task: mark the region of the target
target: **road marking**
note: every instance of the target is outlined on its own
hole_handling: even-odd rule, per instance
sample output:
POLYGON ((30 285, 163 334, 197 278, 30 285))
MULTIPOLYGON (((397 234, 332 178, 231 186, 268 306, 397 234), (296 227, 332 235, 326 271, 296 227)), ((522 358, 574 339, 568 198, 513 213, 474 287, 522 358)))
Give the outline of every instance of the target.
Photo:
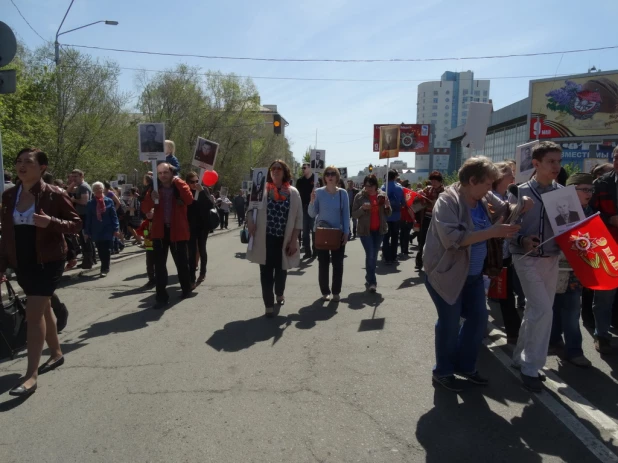
MULTIPOLYGON (((544 391, 538 394, 532 393, 533 400, 540 402, 552 413, 602 462, 618 462, 618 456, 611 451, 603 442, 594 436, 590 430, 583 425, 576 415, 572 413, 552 395, 544 391)), ((564 382, 554 373, 544 369, 547 378, 544 385, 556 394, 570 407, 575 410, 579 410, 592 420, 594 426, 610 433, 612 438, 618 441, 618 425, 610 418, 591 404, 571 387, 564 382)), ((500 348, 506 344, 506 335, 489 321, 488 323, 490 330, 489 336, 500 336, 494 342, 490 339, 484 342, 490 351, 507 369, 511 374, 519 379, 517 370, 511 368, 512 359, 500 348)))

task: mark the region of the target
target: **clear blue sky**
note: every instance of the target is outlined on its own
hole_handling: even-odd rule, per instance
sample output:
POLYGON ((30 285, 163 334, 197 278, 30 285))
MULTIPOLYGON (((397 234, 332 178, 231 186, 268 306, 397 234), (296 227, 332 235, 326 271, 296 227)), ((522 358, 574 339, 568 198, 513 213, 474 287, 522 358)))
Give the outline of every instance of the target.
MULTIPOLYGON (((68 29, 101 19, 118 20, 118 27, 97 25, 62 36, 61 43, 192 54, 287 58, 337 58, 352 59, 458 57, 568 50, 618 45, 618 36, 612 32, 612 18, 618 17, 618 0, 598 0, 592 8, 594 19, 586 20, 591 11, 580 1, 545 2, 522 0, 516 2, 477 0, 432 0, 384 4, 366 0, 324 0, 277 2, 238 1, 158 0, 76 0, 62 30, 68 29)), ((262 104, 277 104, 280 113, 291 123, 286 130, 297 159, 301 158, 307 146, 314 143, 317 128, 319 148, 327 151, 327 163, 349 168, 352 175, 378 158, 371 148, 373 123, 415 122, 417 84, 423 81, 438 80, 444 71, 473 70, 476 78, 535 76, 585 72, 593 65, 604 70, 618 69, 618 49, 604 51, 523 58, 410 63, 283 63, 217 60, 151 56, 91 50, 92 56, 112 58, 121 66, 163 70, 181 62, 201 68, 252 76, 323 78, 414 80, 410 82, 342 82, 254 80, 260 92, 262 104)), ((37 32, 52 42, 70 0, 13 0, 37 32)), ((529 78, 491 79, 491 95, 496 110, 527 96, 529 78)), ((2 18, 29 47, 44 43, 29 28, 9 0, 0 0, 2 18)), ((121 87, 138 94, 133 71, 122 71, 121 87)), ((400 158, 413 166, 414 154, 402 154, 400 158)))

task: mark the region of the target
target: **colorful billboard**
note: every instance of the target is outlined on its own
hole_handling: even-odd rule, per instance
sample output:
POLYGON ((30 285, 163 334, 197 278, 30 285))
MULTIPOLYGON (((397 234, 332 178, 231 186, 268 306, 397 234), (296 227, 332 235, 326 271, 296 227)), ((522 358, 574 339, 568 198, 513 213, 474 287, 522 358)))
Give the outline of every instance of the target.
MULTIPOLYGON (((399 152, 429 153, 430 143, 430 125, 426 124, 400 124, 400 135, 399 152)), ((373 152, 379 152, 380 134, 380 127, 391 125, 393 124, 374 124, 373 145, 373 152)))
POLYGON ((530 138, 550 139, 555 138, 617 135, 618 131, 618 71, 605 72, 568 77, 530 81, 530 88, 531 111, 530 119, 530 138))

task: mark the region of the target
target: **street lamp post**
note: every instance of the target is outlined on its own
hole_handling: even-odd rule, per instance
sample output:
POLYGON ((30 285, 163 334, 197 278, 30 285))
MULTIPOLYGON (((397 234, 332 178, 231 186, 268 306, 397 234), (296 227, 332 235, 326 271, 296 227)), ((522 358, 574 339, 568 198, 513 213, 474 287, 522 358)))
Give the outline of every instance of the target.
POLYGON ((60 33, 60 31, 69 12, 75 0, 71 0, 70 4, 57 31, 54 44, 55 48, 55 61, 57 77, 56 79, 57 87, 57 116, 58 120, 57 125, 58 129, 57 140, 57 151, 59 155, 62 139, 61 131, 62 101, 61 73, 59 72, 60 56, 60 45, 58 40, 59 36, 81 29, 97 24, 102 23, 115 26, 118 25, 118 21, 108 20, 100 20, 75 28, 60 33))

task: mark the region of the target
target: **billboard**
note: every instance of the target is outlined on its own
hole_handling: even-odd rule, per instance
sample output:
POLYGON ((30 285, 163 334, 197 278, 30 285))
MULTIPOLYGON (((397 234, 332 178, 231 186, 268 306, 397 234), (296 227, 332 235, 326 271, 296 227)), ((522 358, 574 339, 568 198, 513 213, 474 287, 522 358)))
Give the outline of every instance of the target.
MULTIPOLYGON (((399 152, 429 153, 430 143, 430 124, 400 124, 400 135, 399 152)), ((373 145, 373 152, 379 152, 380 134, 380 127, 391 125, 393 124, 374 124, 373 145)))
POLYGON ((568 137, 605 136, 618 134, 618 71, 598 73, 572 76, 568 78, 547 79, 531 81, 530 86, 531 113, 529 122, 531 139, 561 138, 568 137))

